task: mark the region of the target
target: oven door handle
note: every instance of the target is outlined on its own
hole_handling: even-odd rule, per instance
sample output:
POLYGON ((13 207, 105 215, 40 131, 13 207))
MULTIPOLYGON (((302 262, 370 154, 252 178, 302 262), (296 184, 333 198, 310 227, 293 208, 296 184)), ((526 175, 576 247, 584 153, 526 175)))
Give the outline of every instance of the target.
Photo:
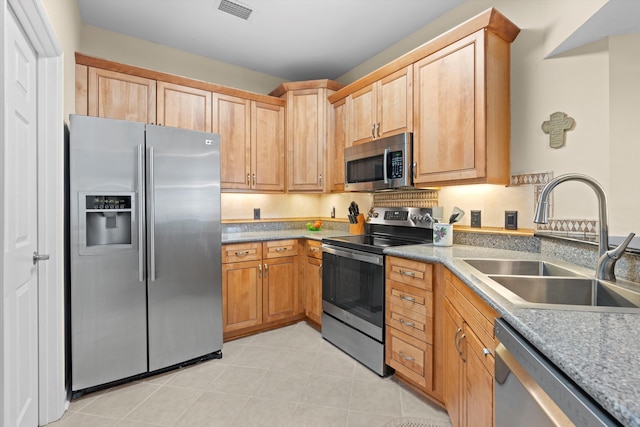
POLYGON ((357 251, 351 251, 338 249, 324 245, 322 247, 322 251, 330 254, 346 258, 364 262, 379 265, 384 265, 384 255, 371 254, 357 251))

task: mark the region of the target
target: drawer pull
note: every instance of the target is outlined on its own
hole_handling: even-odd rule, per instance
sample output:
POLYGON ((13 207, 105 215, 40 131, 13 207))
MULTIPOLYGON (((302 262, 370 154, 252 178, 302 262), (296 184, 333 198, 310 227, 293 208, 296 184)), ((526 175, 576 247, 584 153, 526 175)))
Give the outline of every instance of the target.
POLYGON ((235 254, 236 256, 241 257, 245 256, 249 254, 249 251, 236 251, 235 254))
POLYGON ((410 356, 406 355, 400 351, 399 353, 400 357, 404 359, 405 360, 412 362, 415 361, 415 358, 410 356))
POLYGON ((462 328, 459 327, 454 335, 454 344, 457 351, 459 355, 463 355, 459 346, 458 335, 462 332, 462 328))
POLYGON ((399 270, 400 274, 411 277, 415 277, 415 272, 411 271, 406 271, 401 269, 399 270))
POLYGON ((415 323, 413 322, 408 322, 403 319, 399 319, 399 322, 404 325, 410 327, 415 327, 415 323))
POLYGON ((315 247, 311 247, 310 250, 310 252, 317 253, 319 252, 319 248, 315 247))
POLYGON ((280 252, 287 251, 287 248, 285 247, 279 247, 275 248, 276 253, 277 252, 280 252))
POLYGON ((402 294, 400 294, 400 298, 403 300, 410 302, 415 302, 415 298, 413 297, 408 297, 402 294))
POLYGON ((262 279, 262 266, 261 264, 257 266, 258 270, 258 278, 261 279, 262 279))
POLYGON ((491 350, 487 348, 483 348, 483 355, 486 356, 487 356, 492 354, 491 350))

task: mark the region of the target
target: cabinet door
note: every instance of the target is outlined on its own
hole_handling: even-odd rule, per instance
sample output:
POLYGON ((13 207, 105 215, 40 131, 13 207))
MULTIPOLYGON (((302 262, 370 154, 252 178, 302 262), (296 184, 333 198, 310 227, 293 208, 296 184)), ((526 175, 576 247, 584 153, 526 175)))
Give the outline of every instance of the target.
POLYGON ((287 93, 287 169, 288 173, 287 186, 288 191, 323 191, 324 159, 326 133, 326 111, 328 103, 326 90, 322 89, 294 90, 287 93))
POLYGON ((223 333, 262 324, 262 291, 262 261, 248 261, 244 262, 222 264, 223 333))
POLYGON ((260 191, 285 191, 285 113, 283 107, 253 101, 251 105, 251 188, 260 191))
POLYGON ((340 192, 344 191, 345 174, 344 155, 344 150, 346 146, 347 136, 347 129, 346 98, 334 103, 331 113, 331 125, 328 152, 329 186, 330 191, 340 192))
POLYGON ((462 374, 463 368, 459 345, 463 322, 461 316, 445 298, 444 326, 443 373, 444 390, 443 397, 449 416, 454 427, 462 426, 462 418, 464 409, 462 393, 462 374))
POLYGON ((471 427, 489 427, 493 426, 493 410, 494 376, 493 372, 486 368, 488 364, 492 368, 495 362, 492 354, 486 352, 479 339, 471 329, 465 323, 464 332, 464 337, 462 345, 466 347, 465 356, 465 381, 464 385, 466 409, 465 414, 466 421, 465 425, 471 427))
POLYGON ((211 122, 211 92, 185 86, 158 81, 158 101, 157 105, 158 123, 160 125, 175 127, 205 132, 211 132, 212 127, 211 122))
POLYGON ((427 183, 474 179, 483 177, 485 173, 484 100, 484 94, 482 60, 477 59, 483 56, 483 48, 476 35, 466 38, 421 60, 414 65, 414 93, 415 97, 414 114, 414 160, 417 164, 416 183, 427 183))
POLYGON ((321 279, 322 269, 322 260, 314 257, 306 257, 305 280, 305 313, 308 318, 319 325, 321 324, 322 310, 322 286, 321 279))
POLYGON ((90 67, 88 67, 88 116, 134 121, 152 124, 156 123, 156 81, 127 74, 90 67))
POLYGON ((251 124, 250 101, 237 97, 213 93, 212 112, 213 117, 212 126, 212 131, 221 135, 221 189, 233 189, 250 190, 251 158, 251 124))
POLYGON ((386 77, 377 82, 377 108, 376 137, 384 137, 405 132, 413 131, 413 66, 411 65, 386 77))
POLYGON ((297 256, 289 257, 276 258, 264 261, 263 270, 263 321, 268 322, 294 316, 297 309, 297 277, 298 273, 297 256))
POLYGON ((349 138, 351 145, 355 145, 371 141, 375 138, 375 126, 377 113, 376 108, 376 85, 372 84, 350 95, 347 100, 349 112, 349 119, 350 123, 349 132, 349 138))

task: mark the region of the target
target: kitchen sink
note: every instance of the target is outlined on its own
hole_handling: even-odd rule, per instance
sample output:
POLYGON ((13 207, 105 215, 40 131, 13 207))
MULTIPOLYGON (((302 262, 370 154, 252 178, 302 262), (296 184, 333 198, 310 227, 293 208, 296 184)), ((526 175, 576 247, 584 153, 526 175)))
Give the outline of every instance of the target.
POLYGON ((488 277, 493 280, 509 291, 526 301, 530 303, 557 305, 570 305, 604 307, 617 307, 636 308, 640 307, 640 290, 631 289, 627 286, 585 277, 537 277, 515 276, 493 276, 488 277))
POLYGON ((484 274, 491 275, 505 275, 548 276, 573 277, 583 277, 585 275, 557 265, 543 261, 525 260, 491 259, 464 259, 465 262, 484 274))

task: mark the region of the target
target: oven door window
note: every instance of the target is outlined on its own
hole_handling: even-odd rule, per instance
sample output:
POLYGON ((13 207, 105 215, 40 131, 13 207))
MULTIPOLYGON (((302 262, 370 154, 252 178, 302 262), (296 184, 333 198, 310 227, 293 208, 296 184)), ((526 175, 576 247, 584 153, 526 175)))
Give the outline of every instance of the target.
POLYGON ((383 154, 374 156, 350 161, 346 162, 346 179, 347 183, 357 183, 383 181, 384 179, 384 173, 383 166, 384 158, 383 154))
POLYGON ((322 292, 324 300, 364 320, 381 328, 384 326, 384 266, 331 254, 324 252, 323 257, 323 271, 322 292))

